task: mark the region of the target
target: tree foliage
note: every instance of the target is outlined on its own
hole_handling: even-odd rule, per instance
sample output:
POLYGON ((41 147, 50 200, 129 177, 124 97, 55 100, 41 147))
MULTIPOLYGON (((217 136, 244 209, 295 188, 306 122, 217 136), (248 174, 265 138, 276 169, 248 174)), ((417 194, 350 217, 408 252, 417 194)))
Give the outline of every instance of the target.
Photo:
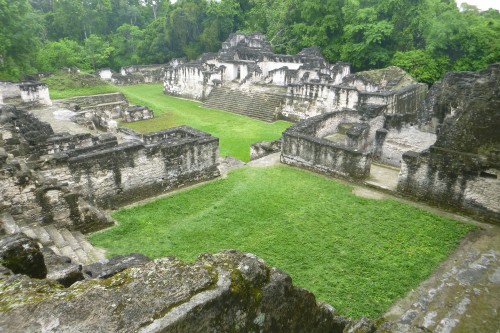
POLYGON ((24 72, 38 70, 55 70, 61 66, 78 66, 89 69, 107 65, 117 69, 122 66, 143 63, 164 63, 175 57, 197 58, 201 53, 216 51, 229 34, 236 31, 265 33, 276 52, 295 53, 306 47, 317 45, 327 60, 333 62, 340 60, 350 62, 355 70, 384 67, 392 64, 400 66, 423 82, 432 83, 449 70, 477 70, 500 60, 500 14, 497 10, 479 11, 476 7, 464 4, 459 9, 454 0, 183 0, 174 3, 164 0, 0 0, 0 77, 14 77, 24 72))

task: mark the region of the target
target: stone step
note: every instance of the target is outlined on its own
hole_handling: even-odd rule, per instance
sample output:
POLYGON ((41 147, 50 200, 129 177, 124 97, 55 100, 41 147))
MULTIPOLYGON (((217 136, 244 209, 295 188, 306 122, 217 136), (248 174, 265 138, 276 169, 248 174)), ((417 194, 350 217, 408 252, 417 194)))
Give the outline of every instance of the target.
POLYGON ((61 255, 61 253, 58 247, 57 249, 57 246, 53 245, 52 245, 50 246, 48 246, 55 254, 60 255, 61 255))
POLYGON ((39 227, 34 228, 35 233, 40 242, 44 245, 48 245, 53 243, 53 242, 49 234, 45 229, 45 228, 41 226, 37 226, 39 227))
POLYGON ((77 239, 73 236, 72 232, 67 229, 60 229, 60 232, 63 237, 70 247, 74 250, 81 249, 81 247, 77 239))
POLYGON ((267 112, 261 111, 257 108, 248 110, 229 106, 225 105, 207 105, 208 107, 217 109, 222 110, 228 112, 236 113, 257 118, 262 118, 268 120, 274 120, 275 116, 274 115, 267 112))
POLYGON ((25 234, 27 236, 34 239, 38 239, 37 235, 34 230, 34 229, 28 226, 26 226, 21 228, 21 232, 25 234))
POLYGON ((51 225, 48 225, 44 227, 47 232, 52 240, 55 246, 61 249, 69 245, 68 244, 67 242, 61 234, 58 229, 51 225))
POLYGON ((81 232, 77 231, 72 233, 76 239, 77 239, 81 247, 85 252, 91 261, 94 262, 105 258, 105 252, 102 250, 96 248, 90 244, 90 243, 81 232))
POLYGON ((41 226, 36 224, 19 226, 9 213, 3 213, 0 217, 5 229, 7 233, 23 232, 27 236, 37 240, 42 246, 50 248, 58 255, 66 256, 70 258, 75 262, 86 265, 90 264, 105 258, 105 254, 103 250, 97 249, 92 246, 81 232, 77 231, 71 231, 65 228, 59 229, 52 225, 47 225, 41 226))
MULTIPOLYGON (((72 252, 71 256, 67 254, 65 254, 75 261, 82 264, 86 265, 96 261, 92 259, 92 254, 87 253, 83 247, 80 241, 75 236, 76 231, 71 231, 65 228, 60 230, 61 234, 68 244, 72 252)), ((67 253, 71 252, 66 248, 67 253)))
POLYGON ((21 232, 21 230, 19 226, 13 218, 11 214, 6 212, 5 212, 0 215, 0 219, 2 223, 3 227, 3 228, 7 234, 11 234, 19 232, 21 232))
POLYGON ((74 251, 79 260, 77 261, 80 263, 84 265, 88 265, 96 261, 91 259, 90 259, 89 255, 82 249, 80 248, 74 251))
POLYGON ((64 246, 59 248, 61 255, 71 258, 71 260, 75 262, 79 262, 80 260, 72 248, 68 245, 64 246))
POLYGON ((213 89, 211 93, 204 102, 203 106, 206 107, 218 109, 251 117, 270 122, 274 121, 276 109, 283 103, 283 97, 277 95, 261 92, 243 92, 238 90, 234 90, 226 87, 218 87, 213 89))

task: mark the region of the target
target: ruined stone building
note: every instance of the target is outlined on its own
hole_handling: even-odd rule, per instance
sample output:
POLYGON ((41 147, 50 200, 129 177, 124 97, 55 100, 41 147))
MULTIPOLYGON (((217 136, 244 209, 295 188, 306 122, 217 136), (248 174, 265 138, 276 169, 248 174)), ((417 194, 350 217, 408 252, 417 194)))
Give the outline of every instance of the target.
POLYGON ((7 233, 22 232, 40 240, 42 244, 60 254, 66 255, 81 263, 88 263, 100 258, 80 234, 101 229, 113 224, 101 209, 116 207, 162 193, 172 189, 218 176, 218 139, 189 127, 180 127, 142 135, 131 132, 119 137, 112 134, 116 129, 103 126, 104 120, 107 125, 116 117, 123 117, 125 121, 143 119, 151 115, 150 111, 141 107, 129 107, 122 94, 107 94, 96 96, 72 98, 52 105, 46 84, 26 83, 16 84, 4 82, 0 91, 3 101, 11 104, 0 104, 0 213, 3 231, 7 233), (35 115, 44 111, 56 114, 74 114, 71 119, 89 128, 99 127, 107 129, 108 133, 92 134, 82 126, 77 133, 54 131, 51 125, 40 120, 35 115), (90 121, 81 123, 83 118, 90 121), (88 252, 95 254, 88 256, 88 252))
MULTIPOLYGON (((44 97, 47 86, 39 83, 30 85, 30 98, 27 102, 9 93, 17 84, 7 83, 9 95, 2 98, 14 104, 0 104, 0 331, 12 332, 175 332, 216 331, 319 332, 346 331, 365 327, 373 332, 376 324, 366 319, 355 321, 337 315, 331 306, 317 303, 313 294, 293 285, 289 276, 250 254, 228 251, 213 255, 201 255, 197 262, 189 264, 170 257, 152 261, 143 255, 135 254, 104 259, 102 252, 91 245, 82 234, 108 227, 113 223, 103 209, 118 206, 163 193, 169 190, 218 176, 218 138, 188 127, 179 127, 142 135, 129 132, 127 140, 112 134, 69 133, 55 132, 51 126, 36 117, 51 104, 44 97)), ((95 116, 95 112, 116 112, 123 104, 120 96, 103 96, 73 98, 58 104, 95 116), (118 100, 110 103, 109 98, 118 100)), ((56 110, 50 107, 49 112, 73 112, 67 109, 56 110)), ((384 328, 392 330, 393 323, 385 323, 384 328)))
MULTIPOLYGON (((331 305, 317 304, 313 294, 293 286, 289 276, 252 255, 231 251, 201 256, 195 263, 187 264, 170 257, 152 261, 138 254, 108 260, 85 239, 84 233, 108 227, 113 223, 105 211, 177 188, 219 176, 218 139, 209 134, 184 126, 142 135, 132 131, 120 132, 116 120, 135 121, 154 117, 151 110, 129 104, 122 94, 77 97, 52 103, 45 84, 34 82, 18 83, 0 82, 0 297, 0 331, 70 331, 177 332, 181 331, 350 332, 424 332, 421 328, 401 323, 374 323, 366 319, 355 321, 337 315, 331 305), (85 130, 77 133, 60 131, 33 115, 48 107, 50 112, 61 112, 85 130)), ((429 90, 396 67, 351 74, 347 63, 327 64, 317 48, 308 48, 296 55, 277 55, 262 34, 232 34, 218 53, 204 54, 196 61, 175 60, 166 65, 132 66, 118 74, 104 69, 100 76, 117 84, 163 81, 165 94, 202 100, 205 107, 213 107, 267 121, 286 119, 295 122, 278 141, 253 146, 256 157, 280 150, 281 162, 360 182, 370 179, 373 165, 377 163, 399 169, 397 188, 399 194, 454 208, 496 223, 500 222, 500 104, 499 63, 481 72, 449 73, 429 90)))
POLYGON ((164 93, 172 95, 203 100, 204 107, 213 107, 267 121, 285 119, 299 122, 283 133, 281 142, 253 147, 256 156, 281 148, 281 159, 283 163, 312 169, 320 172, 362 181, 370 177, 371 162, 375 162, 401 169, 398 192, 460 209, 487 219, 498 221, 500 217, 500 187, 497 158, 499 146, 498 132, 498 64, 480 73, 449 74, 427 94, 427 86, 417 82, 401 69, 394 67, 351 74, 348 63, 327 64, 317 48, 307 48, 295 56, 274 54, 264 36, 257 33, 252 35, 232 34, 217 53, 209 53, 190 63, 175 61, 164 68, 164 93))

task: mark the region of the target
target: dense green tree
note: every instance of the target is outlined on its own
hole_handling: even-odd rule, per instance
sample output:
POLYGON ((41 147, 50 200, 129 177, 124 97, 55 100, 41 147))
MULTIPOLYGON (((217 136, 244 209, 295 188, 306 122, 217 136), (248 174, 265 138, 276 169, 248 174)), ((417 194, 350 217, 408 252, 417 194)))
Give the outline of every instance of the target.
POLYGON ((85 56, 84 47, 80 45, 75 41, 67 38, 57 41, 45 43, 39 51, 37 58, 37 66, 38 70, 48 72, 57 70, 63 67, 78 67, 83 69, 87 67, 85 60, 85 56))
POLYGON ((393 65, 400 67, 406 71, 418 81, 431 84, 442 77, 448 68, 449 62, 449 58, 445 56, 439 57, 435 57, 430 53, 424 50, 411 50, 413 51, 400 52, 396 52, 392 60, 393 65))
POLYGON ((235 0, 222 0, 219 2, 213 1, 208 4, 206 12, 207 17, 204 21, 204 28, 200 36, 200 41, 203 51, 217 51, 220 47, 221 41, 225 40, 231 32, 237 30, 238 26, 237 27, 238 17, 241 15, 239 3, 235 0))
POLYGON ((166 36, 167 36, 166 29, 166 17, 160 17, 147 26, 144 32, 143 39, 138 46, 138 53, 139 57, 143 63, 155 64, 156 63, 164 63, 175 57, 175 55, 169 47, 166 36))
POLYGON ((389 47, 390 39, 394 29, 394 26, 389 17, 378 17, 381 13, 377 11, 376 1, 368 1, 348 0, 343 10, 345 20, 343 42, 341 53, 341 59, 350 61, 356 69, 364 69, 376 67, 382 67, 390 61, 391 57, 391 51, 389 47))
POLYGON ((109 66, 110 62, 110 56, 113 52, 113 47, 109 43, 99 36, 95 35, 91 35, 86 38, 84 43, 85 55, 85 60, 94 71, 99 68, 109 66))
POLYGON ((32 70, 33 64, 37 64, 39 70, 79 63, 90 68, 109 64, 116 68, 129 64, 166 62, 175 57, 195 58, 204 52, 217 50, 230 33, 238 31, 250 32, 259 31, 265 33, 276 52, 295 53, 306 47, 317 45, 330 63, 341 60, 350 62, 355 70, 383 67, 392 64, 399 65, 424 82, 431 83, 448 70, 477 70, 500 60, 500 14, 497 10, 481 11, 465 3, 459 10, 454 0, 219 0, 179 0, 174 3, 163 0, 0 0, 0 71, 4 77, 32 70), (35 53, 39 58, 35 63, 35 53), (82 55, 79 46, 84 48, 82 55))
POLYGON ((142 42, 144 33, 139 27, 127 24, 124 24, 118 28, 112 37, 113 55, 113 65, 118 68, 122 66, 126 66, 134 64, 140 64, 142 59, 139 56, 138 52, 139 44, 142 42))
POLYGON ((31 6, 27 0, 19 0, 15 1, 7 0, 0 0, 0 79, 8 79, 17 77, 24 73, 35 70, 33 66, 35 55, 40 44, 40 37, 43 30, 41 18, 37 13, 33 11, 31 6))
POLYGON ((487 64, 500 61, 500 16, 497 11, 491 11, 491 13, 481 13, 474 7, 466 6, 461 13, 455 8, 446 11, 437 16, 430 26, 426 39, 427 43, 426 48, 435 57, 446 56, 450 58, 450 65, 448 70, 475 70, 486 67, 487 64))

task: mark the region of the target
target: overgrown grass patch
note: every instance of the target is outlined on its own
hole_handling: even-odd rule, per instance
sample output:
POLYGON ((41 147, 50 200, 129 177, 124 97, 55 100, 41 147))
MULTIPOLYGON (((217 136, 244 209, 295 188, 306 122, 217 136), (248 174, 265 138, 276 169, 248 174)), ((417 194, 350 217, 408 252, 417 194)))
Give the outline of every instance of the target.
POLYGON ((57 73, 50 77, 42 79, 42 81, 48 84, 51 99, 63 99, 78 96, 83 96, 115 92, 119 92, 119 88, 113 85, 107 83, 92 75, 84 74, 77 74, 57 73))
POLYGON ((279 138, 284 130, 290 126, 291 122, 281 121, 268 123, 231 113, 218 110, 202 108, 199 102, 163 95, 163 87, 160 83, 119 87, 121 91, 125 94, 131 103, 145 105, 154 110, 155 114, 154 119, 120 125, 144 133, 182 125, 186 125, 207 132, 220 139, 220 152, 222 156, 230 155, 247 162, 250 156, 250 145, 256 142, 274 140, 279 138))
POLYGON ((311 290, 318 298, 331 304, 345 315, 355 317, 367 316, 375 318, 382 314, 392 302, 417 286, 456 246, 471 227, 393 200, 373 200, 354 196, 349 187, 322 176, 286 166, 268 168, 244 168, 233 171, 227 178, 214 181, 141 206, 120 210, 113 215, 120 225, 91 236, 91 242, 107 249, 109 256, 134 252, 140 252, 152 257, 172 255, 192 262, 200 253, 219 251, 223 249, 235 249, 253 253, 290 274, 295 284, 311 290))

